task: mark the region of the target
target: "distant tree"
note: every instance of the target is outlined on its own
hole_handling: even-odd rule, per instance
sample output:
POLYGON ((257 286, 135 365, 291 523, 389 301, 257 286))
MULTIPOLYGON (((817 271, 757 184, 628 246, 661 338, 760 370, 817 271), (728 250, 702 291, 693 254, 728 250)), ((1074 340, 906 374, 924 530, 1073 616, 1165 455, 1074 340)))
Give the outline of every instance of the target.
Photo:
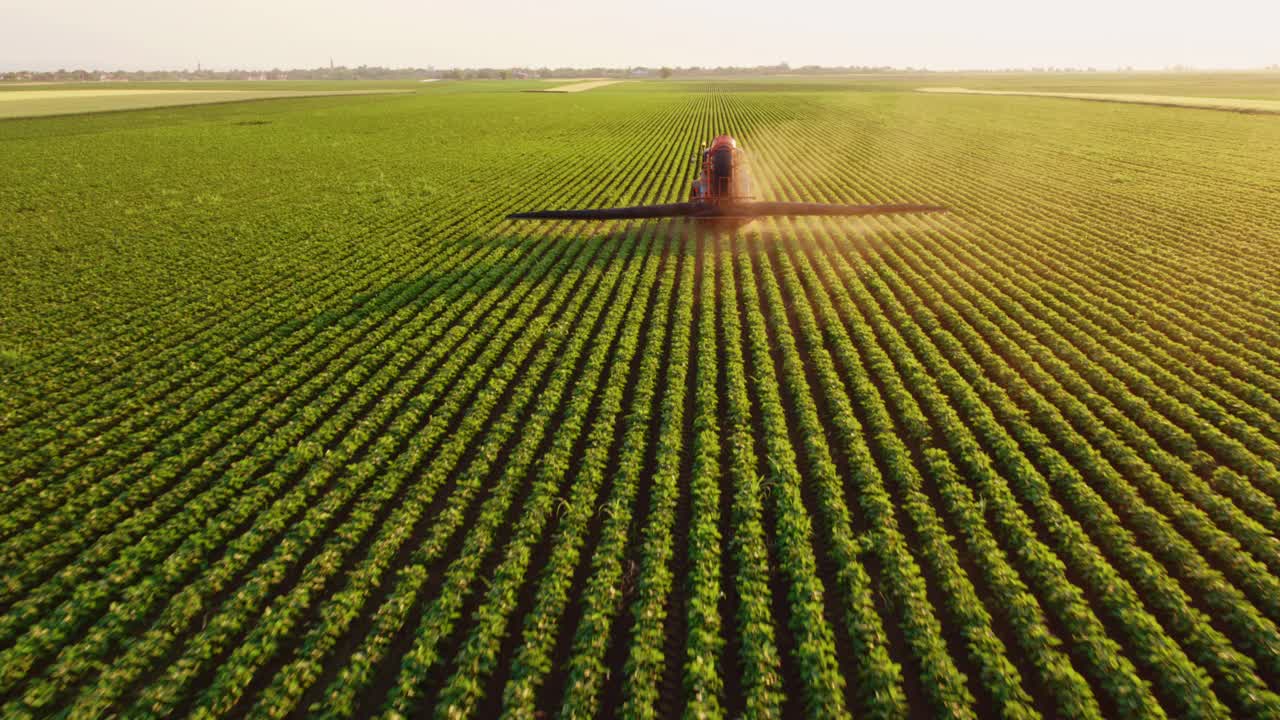
POLYGON ((659 74, 661 78, 666 79, 672 76, 672 72, 671 68, 665 66, 660 69, 659 74))
POLYGON ((505 70, 500 70, 499 73, 499 78, 502 80, 508 80, 510 76, 509 71, 505 70))

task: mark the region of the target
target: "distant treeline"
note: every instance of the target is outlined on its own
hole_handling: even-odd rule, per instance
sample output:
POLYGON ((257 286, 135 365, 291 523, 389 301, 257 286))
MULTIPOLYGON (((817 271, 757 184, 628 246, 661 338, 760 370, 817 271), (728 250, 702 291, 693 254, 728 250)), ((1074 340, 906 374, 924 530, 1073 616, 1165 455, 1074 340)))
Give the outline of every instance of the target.
POLYGON ((0 81, 56 82, 77 81, 165 81, 230 80, 390 80, 469 79, 566 78, 599 77, 659 77, 701 75, 751 75, 784 73, 803 74, 831 74, 859 72, 919 71, 915 68, 897 68, 886 66, 860 66, 822 67, 814 65, 793 68, 785 63, 770 66, 664 67, 587 68, 567 67, 393 68, 363 65, 356 67, 337 66, 306 69, 160 70, 131 71, 96 69, 62 69, 44 72, 20 71, 0 73, 0 81))
MULTIPOLYGON (((881 66, 828 66, 808 65, 793 67, 784 62, 776 65, 749 66, 584 68, 569 67, 447 68, 392 68, 362 65, 357 67, 335 66, 301 69, 169 70, 148 70, 134 71, 91 69, 60 69, 56 71, 17 71, 0 73, 0 81, 51 82, 102 81, 292 80, 402 80, 564 78, 603 77, 619 78, 724 75, 827 75, 861 73, 931 72, 925 68, 881 66)), ((1029 68, 974 69, 963 72, 1043 72, 1064 73, 1099 72, 1095 67, 1034 67, 1029 68)), ((1175 72, 1193 72, 1195 68, 1179 65, 1164 69, 1175 72)), ((1113 69, 1123 72, 1133 71, 1132 66, 1113 69)), ((1267 66, 1265 70, 1280 70, 1278 64, 1267 66)))

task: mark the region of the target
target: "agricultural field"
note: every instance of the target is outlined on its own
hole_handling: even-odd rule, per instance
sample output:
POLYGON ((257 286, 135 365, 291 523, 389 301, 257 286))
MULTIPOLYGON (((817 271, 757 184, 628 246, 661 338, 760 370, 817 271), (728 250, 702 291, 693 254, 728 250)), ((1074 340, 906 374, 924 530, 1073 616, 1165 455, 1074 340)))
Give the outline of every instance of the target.
MULTIPOLYGON (((66 114, 89 113, 166 106, 233 102, 319 95, 344 94, 344 91, 256 90, 194 90, 135 88, 89 89, 84 88, 64 89, 43 88, 34 90, 9 90, 0 92, 0 119, 66 114)), ((346 94, 381 91, 347 91, 346 94)))
MULTIPOLYGON (((852 78, 620 83, 577 94, 523 93, 529 82, 438 82, 405 94, 319 97, 0 121, 0 717, 771 717, 1280 718, 1280 117, 1052 98, 918 93, 919 85, 975 87, 968 77, 885 82, 852 78), (577 224, 505 221, 519 210, 684 200, 698 146, 724 132, 745 147, 762 200, 944 203, 947 215, 769 220, 718 236, 685 221, 577 224)), ((1085 91, 1185 95, 1153 81, 1085 91)))
MULTIPOLYGON (((1066 72, 1044 73, 990 72, 923 75, 912 76, 917 79, 948 78, 948 83, 934 83, 985 89, 1054 92, 1133 94, 1156 94, 1201 97, 1220 97, 1271 100, 1280 99, 1280 70, 1261 72, 1212 71, 1192 72, 1066 72)), ((889 76, 885 81, 896 83, 900 79, 889 76)))
POLYGON ((564 93, 573 93, 582 92, 614 84, 622 81, 616 80, 603 79, 601 80, 591 80, 583 82, 575 82, 550 88, 531 90, 535 92, 564 93))
POLYGON ((927 87, 918 89, 923 92, 929 92, 1009 96, 1051 97, 1093 101, 1120 102, 1190 108, 1222 110, 1244 112, 1263 112, 1280 114, 1280 100, 1271 100, 1236 98, 1220 98, 1200 96, 1183 96, 1142 94, 1050 92, 1011 90, 976 90, 959 87, 927 87))

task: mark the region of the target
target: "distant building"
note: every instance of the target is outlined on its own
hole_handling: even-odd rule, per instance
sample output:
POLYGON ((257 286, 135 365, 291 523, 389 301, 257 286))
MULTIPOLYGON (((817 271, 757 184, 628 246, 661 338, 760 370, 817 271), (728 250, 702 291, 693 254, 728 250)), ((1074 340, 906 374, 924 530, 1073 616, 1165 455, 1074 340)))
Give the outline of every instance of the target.
POLYGON ((646 68, 641 67, 632 69, 630 73, 633 76, 646 76, 650 74, 650 71, 646 68))

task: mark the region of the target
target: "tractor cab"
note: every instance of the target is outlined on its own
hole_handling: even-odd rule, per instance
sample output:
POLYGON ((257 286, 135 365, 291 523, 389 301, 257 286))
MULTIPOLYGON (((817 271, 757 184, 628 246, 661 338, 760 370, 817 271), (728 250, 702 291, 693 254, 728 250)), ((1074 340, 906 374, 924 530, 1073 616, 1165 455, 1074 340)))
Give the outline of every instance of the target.
POLYGON ((704 146, 700 153, 700 174, 693 182, 690 193, 690 201, 715 204, 730 203, 749 199, 750 192, 745 160, 734 139, 726 134, 715 137, 710 146, 704 146))

